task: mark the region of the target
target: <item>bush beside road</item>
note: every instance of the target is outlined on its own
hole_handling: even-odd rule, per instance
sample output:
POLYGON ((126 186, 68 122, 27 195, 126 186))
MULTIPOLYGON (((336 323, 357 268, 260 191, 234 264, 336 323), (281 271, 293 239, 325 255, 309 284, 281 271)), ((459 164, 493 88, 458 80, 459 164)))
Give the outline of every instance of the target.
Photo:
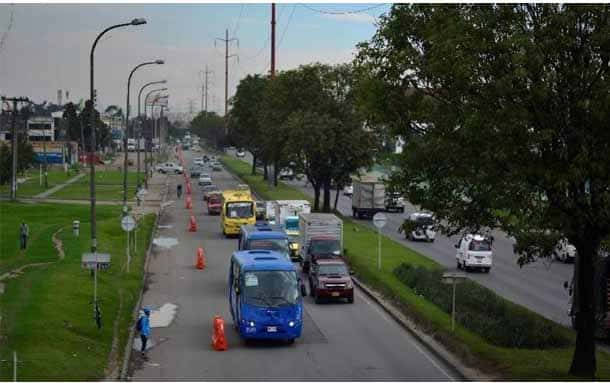
MULTIPOLYGON (((63 204, 24 204, 0 202, 0 230, 2 261, 0 267, 2 273, 28 263, 51 262, 47 264, 26 269, 16 277, 3 280, 5 293, 0 295, 2 321, 0 325, 0 360, 11 360, 13 350, 18 352, 18 380, 98 380, 110 374, 110 370, 115 368, 125 348, 133 310, 141 288, 144 259, 154 220, 154 215, 146 215, 138 232, 137 253, 133 253, 129 275, 124 271, 125 261, 126 234, 120 227, 121 206, 97 206, 97 219, 99 251, 110 253, 112 257, 110 269, 98 273, 98 293, 101 303, 103 328, 98 330, 93 319, 93 281, 89 272, 81 268, 81 253, 89 251, 90 242, 89 207, 63 204), (22 220, 30 225, 30 246, 24 254, 18 251, 18 225, 22 220), (63 243, 64 258, 60 259, 51 239, 52 235, 61 229, 57 236, 63 243), (76 239, 72 233, 72 222, 75 218, 81 221, 80 236, 76 239), (113 348, 113 336, 118 336, 116 344, 113 348), (115 323, 119 331, 114 332, 115 323)), ((12 363, 0 363, 0 380, 12 379, 12 363)))
MULTIPOLYGON (((478 334, 456 322, 455 332, 451 332, 451 315, 435 304, 418 294, 399 279, 394 272, 401 265, 419 266, 440 274, 441 266, 428 258, 402 246, 386 236, 382 236, 382 272, 377 272, 377 234, 374 230, 357 223, 346 217, 342 217, 344 221, 344 244, 350 265, 360 280, 382 293, 427 332, 470 366, 507 379, 551 379, 555 380, 572 379, 567 373, 572 357, 574 346, 574 336, 572 331, 555 324, 549 324, 557 332, 569 339, 567 347, 550 347, 538 349, 515 348, 495 346, 478 334)), ((299 190, 280 182, 278 188, 272 188, 258 175, 251 175, 251 165, 226 155, 221 155, 221 161, 230 171, 249 184, 253 191, 263 198, 271 200, 280 199, 311 199, 299 190)), ((610 380, 610 355, 602 351, 597 351, 598 365, 597 378, 603 380, 610 380)), ((546 319, 520 306, 510 303, 507 310, 525 312, 536 320, 548 323, 546 319)), ((474 283, 477 289, 487 289, 474 283)), ((496 331, 506 331, 503 327, 496 331)), ((459 310, 459 297, 456 304, 459 310)))

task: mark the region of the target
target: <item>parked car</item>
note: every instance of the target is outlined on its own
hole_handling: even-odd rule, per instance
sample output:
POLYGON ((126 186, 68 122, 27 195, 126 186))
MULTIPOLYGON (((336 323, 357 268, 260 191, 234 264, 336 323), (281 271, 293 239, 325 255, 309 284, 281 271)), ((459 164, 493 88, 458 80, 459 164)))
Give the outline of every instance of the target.
POLYGON ((455 246, 457 250, 456 255, 458 269, 463 269, 468 272, 472 269, 480 269, 486 272, 489 272, 492 266, 492 245, 493 237, 475 233, 464 235, 455 246))
POLYGON ((222 196, 219 191, 215 191, 217 192, 210 193, 207 202, 208 213, 211 215, 220 215, 221 211, 222 203, 222 196))
POLYGON ((353 196, 353 185, 347 185, 349 186, 345 186, 343 190, 343 194, 350 197, 353 196))
POLYGON ((326 259, 318 259, 316 263, 312 264, 309 275, 309 282, 311 294, 314 298, 315 302, 319 303, 322 298, 337 298, 339 299, 346 298, 349 303, 354 303, 354 292, 353 283, 348 268, 343 259, 337 258, 328 258, 326 259))
POLYGON ((164 173, 169 173, 182 174, 183 172, 183 167, 172 162, 166 162, 168 163, 163 163, 156 166, 156 170, 161 173, 166 174, 164 173))
POLYGON ((236 154, 237 157, 241 158, 245 157, 245 151, 244 151, 241 149, 237 151, 236 154))
POLYGON ((220 192, 220 190, 217 185, 212 184, 208 184, 210 185, 207 185, 202 188, 203 194, 203 200, 206 201, 207 201, 212 193, 216 193, 220 192))
POLYGON ((569 263, 574 262, 576 254, 576 249, 574 245, 570 244, 566 238, 561 238, 557 244, 553 254, 554 259, 558 260, 565 263, 569 263))
POLYGON ((213 184, 210 175, 206 173, 202 173, 199 177, 198 184, 201 186, 211 185, 213 184))
POLYGON ((190 177, 194 178, 198 178, 203 171, 203 168, 200 166, 192 166, 190 169, 190 177))

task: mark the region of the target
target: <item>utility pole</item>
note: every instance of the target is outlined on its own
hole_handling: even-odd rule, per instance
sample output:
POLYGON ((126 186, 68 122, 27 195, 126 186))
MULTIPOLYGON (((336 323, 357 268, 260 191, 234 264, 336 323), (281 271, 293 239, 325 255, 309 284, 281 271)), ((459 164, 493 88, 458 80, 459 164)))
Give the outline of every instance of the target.
POLYGON ((229 58, 238 56, 236 55, 229 55, 229 43, 233 41, 237 41, 237 46, 239 46, 238 39, 233 38, 229 39, 229 33, 227 28, 225 34, 225 39, 220 38, 216 38, 215 43, 217 39, 225 43, 225 99, 225 103, 224 116, 227 116, 228 112, 228 62, 229 58))
MULTIPOLYGON (((11 195, 10 197, 12 201, 16 200, 17 185, 17 181, 18 143, 17 136, 16 119, 17 115, 18 103, 24 103, 22 102, 30 103, 29 99, 25 97, 16 97, 10 98, 2 97, 3 102, 13 102, 12 112, 11 135, 12 164, 11 183, 11 195)), ((27 127, 27 120, 26 125, 27 127)))
POLYGON ((203 71, 204 77, 204 78, 202 86, 202 110, 206 112, 207 114, 208 107, 207 109, 208 101, 208 91, 209 87, 208 82, 208 74, 210 74, 213 72, 208 70, 208 66, 206 63, 206 67, 204 73, 203 71))

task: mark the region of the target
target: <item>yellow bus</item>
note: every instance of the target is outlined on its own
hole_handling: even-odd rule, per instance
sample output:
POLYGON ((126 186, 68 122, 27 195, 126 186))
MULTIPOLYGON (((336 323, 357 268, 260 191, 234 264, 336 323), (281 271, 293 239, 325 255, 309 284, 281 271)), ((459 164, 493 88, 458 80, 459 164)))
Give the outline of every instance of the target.
POLYGON ((222 194, 221 227, 224 236, 234 235, 238 235, 242 225, 253 225, 256 223, 254 201, 249 190, 225 190, 222 194))

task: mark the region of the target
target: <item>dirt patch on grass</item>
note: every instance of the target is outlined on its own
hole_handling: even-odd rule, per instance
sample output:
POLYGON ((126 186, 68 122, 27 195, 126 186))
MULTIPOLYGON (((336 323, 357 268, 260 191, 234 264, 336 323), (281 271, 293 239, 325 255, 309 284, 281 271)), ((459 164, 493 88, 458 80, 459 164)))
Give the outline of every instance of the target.
POLYGON ((63 231, 63 228, 59 228, 52 236, 52 241, 55 248, 58 253, 58 256, 61 261, 65 258, 65 254, 63 248, 63 243, 59 238, 58 240, 57 235, 63 231))
POLYGON ((116 381, 119 377, 120 368, 119 351, 119 332, 120 316, 122 311, 123 305, 123 293, 121 289, 118 290, 119 298, 119 305, 116 316, 114 321, 113 330, 113 339, 111 349, 109 356, 108 363, 105 372, 107 379, 116 381))

